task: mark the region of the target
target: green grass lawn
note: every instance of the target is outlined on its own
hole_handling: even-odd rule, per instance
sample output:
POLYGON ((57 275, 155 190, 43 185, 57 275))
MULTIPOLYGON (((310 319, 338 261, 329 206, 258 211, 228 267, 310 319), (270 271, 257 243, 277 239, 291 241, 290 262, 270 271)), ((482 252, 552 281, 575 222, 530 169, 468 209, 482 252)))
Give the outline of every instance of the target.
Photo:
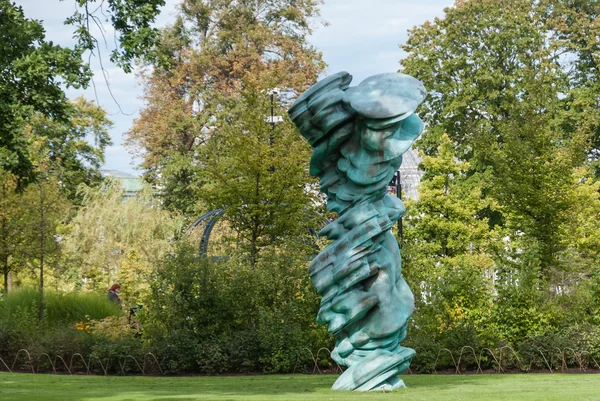
POLYGON ((258 376, 188 377, 148 377, 130 376, 126 377, 80 376, 0 373, 0 401, 39 401, 52 400, 69 401, 84 400, 121 401, 174 400, 178 401, 197 400, 399 400, 407 401, 420 400, 426 401, 441 400, 445 401, 460 400, 559 400, 563 401, 582 400, 600 400, 600 374, 560 374, 446 375, 403 375, 408 388, 389 393, 368 393, 334 392, 329 389, 338 375, 280 375, 258 376))

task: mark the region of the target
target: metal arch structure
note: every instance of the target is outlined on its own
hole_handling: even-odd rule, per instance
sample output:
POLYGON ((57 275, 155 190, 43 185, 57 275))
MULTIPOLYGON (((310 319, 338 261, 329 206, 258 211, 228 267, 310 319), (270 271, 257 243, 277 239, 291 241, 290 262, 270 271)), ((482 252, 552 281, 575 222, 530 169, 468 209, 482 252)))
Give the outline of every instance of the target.
POLYGON ((187 232, 190 232, 199 225, 204 222, 208 221, 204 230, 202 234, 199 246, 199 250, 198 252, 200 257, 207 257, 208 244, 211 232, 220 217, 224 216, 225 210, 220 208, 209 211, 197 219, 188 227, 187 232))
MULTIPOLYGON (((207 257, 208 245, 211 233, 218 220, 225 214, 225 210, 221 208, 215 209, 208 212, 198 218, 187 228, 186 232, 189 233, 201 224, 207 222, 201 237, 198 252, 199 257, 207 257)), ((307 229, 310 235, 317 238, 319 230, 315 230, 312 226, 307 226, 307 229)), ((324 217, 323 226, 325 226, 331 222, 330 220, 324 217)))

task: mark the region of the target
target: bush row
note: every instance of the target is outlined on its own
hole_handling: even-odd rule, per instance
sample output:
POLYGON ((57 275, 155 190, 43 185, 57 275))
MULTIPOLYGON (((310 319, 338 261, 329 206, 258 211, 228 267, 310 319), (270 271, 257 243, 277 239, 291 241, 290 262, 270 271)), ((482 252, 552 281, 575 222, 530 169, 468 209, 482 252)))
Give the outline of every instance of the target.
MULTIPOLYGON (((38 320, 39 294, 32 290, 15 291, 0 301, 0 357, 11 363, 19 349, 27 349, 44 370, 50 368, 42 362, 44 353, 61 356, 66 360, 78 353, 108 366, 112 373, 120 372, 119 364, 129 355, 141 361, 148 352, 155 354, 164 372, 169 374, 188 373, 216 374, 226 372, 247 373, 251 372, 280 373, 313 369, 313 356, 318 354, 321 369, 336 367, 326 352, 317 353, 322 347, 332 350, 335 344, 325 327, 315 322, 320 300, 313 289, 305 269, 305 261, 294 261, 289 254, 264 254, 258 263, 252 264, 241 258, 232 257, 218 260, 197 259, 194 248, 183 246, 153 273, 149 291, 134 321, 107 301, 106 294, 67 294, 49 293, 46 298, 43 323, 38 320)), ((498 369, 497 360, 502 358, 502 368, 524 370, 571 367, 586 361, 590 367, 600 360, 600 328, 595 324, 596 314, 585 310, 584 305, 590 305, 589 298, 576 294, 551 298, 535 297, 535 291, 522 285, 507 296, 492 298, 484 293, 462 304, 448 295, 430 298, 426 303, 417 291, 417 311, 411 320, 405 345, 418 350, 411 367, 413 371, 424 373, 454 368, 460 357, 460 370, 498 369)), ((499 295, 509 290, 500 288, 499 295)))

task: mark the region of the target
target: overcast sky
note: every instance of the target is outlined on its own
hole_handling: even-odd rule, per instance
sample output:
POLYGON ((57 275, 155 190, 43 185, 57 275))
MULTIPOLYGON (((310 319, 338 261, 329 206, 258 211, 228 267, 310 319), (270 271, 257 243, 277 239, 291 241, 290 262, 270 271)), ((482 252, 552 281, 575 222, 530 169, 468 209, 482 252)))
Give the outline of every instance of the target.
MULTIPOLYGON (((326 0, 321 7, 321 18, 330 24, 326 27, 318 27, 309 41, 322 52, 328 66, 325 75, 344 70, 354 75, 353 86, 373 74, 397 71, 403 54, 399 46, 407 40, 407 30, 428 20, 443 16, 443 9, 453 4, 454 0, 326 0)), ((114 169, 138 175, 135 161, 123 145, 123 135, 129 128, 143 104, 140 98, 141 91, 134 74, 126 74, 108 61, 112 36, 111 32, 106 32, 109 49, 102 54, 102 60, 111 90, 120 107, 112 100, 100 67, 100 60, 96 57, 91 60, 96 90, 92 86, 84 91, 69 91, 69 97, 85 96, 90 99, 98 99, 101 106, 105 108, 114 124, 110 132, 114 144, 107 149, 104 169, 114 169)), ((64 19, 73 13, 75 0, 12 0, 23 7, 26 17, 42 20, 47 33, 47 39, 68 47, 73 44, 72 27, 63 25, 64 19)), ((159 27, 171 22, 179 0, 168 0, 157 22, 159 27)))

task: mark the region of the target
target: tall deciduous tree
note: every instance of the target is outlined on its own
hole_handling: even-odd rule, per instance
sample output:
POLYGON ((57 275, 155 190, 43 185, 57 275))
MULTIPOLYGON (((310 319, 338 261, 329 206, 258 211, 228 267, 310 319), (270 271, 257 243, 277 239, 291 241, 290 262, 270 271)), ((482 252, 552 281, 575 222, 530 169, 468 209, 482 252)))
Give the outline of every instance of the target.
POLYGON ((151 26, 164 4, 165 0, 75 0, 76 12, 64 22, 74 26, 77 43, 74 49, 58 46, 46 39, 44 29, 40 21, 26 18, 21 7, 8 0, 0 0, 0 7, 0 116, 0 168, 17 176, 20 188, 35 180, 35 167, 30 154, 30 142, 32 138, 23 134, 24 128, 33 116, 46 118, 49 123, 59 125, 65 123, 73 113, 90 112, 79 109, 74 112, 65 95, 63 88, 87 86, 92 76, 89 66, 81 57, 85 51, 100 53, 99 38, 94 37, 92 31, 97 28, 104 33, 103 20, 109 20, 114 30, 116 48, 112 51, 111 60, 127 72, 131 72, 133 60, 147 54, 156 43, 159 31, 151 26))
POLYGON ((564 97, 569 91, 569 76, 561 63, 560 50, 553 43, 548 21, 548 4, 530 0, 470 0, 447 9, 445 18, 414 28, 404 48, 410 55, 400 62, 406 72, 424 81, 431 94, 425 102, 424 118, 430 125, 419 146, 428 154, 434 151, 444 131, 454 143, 458 159, 470 161, 470 174, 487 171, 489 178, 482 189, 483 196, 492 196, 502 207, 502 214, 487 212, 492 224, 506 224, 515 236, 523 232, 537 241, 541 267, 540 274, 547 277, 550 271, 559 267, 558 254, 564 250, 561 231, 573 202, 569 195, 574 187, 573 175, 576 167, 586 164, 586 154, 592 133, 587 125, 568 126, 573 119, 569 99, 564 97))
MULTIPOLYGON (((545 9, 531 0, 470 0, 445 9, 445 16, 411 29, 406 45, 401 46, 409 55, 400 62, 404 71, 421 79, 429 92, 422 114, 430 125, 420 145, 426 152, 435 151, 438 143, 435 139, 446 133, 457 145, 457 155, 460 159, 477 157, 490 141, 502 143, 503 136, 498 123, 516 115, 514 107, 528 101, 528 92, 534 84, 542 84, 547 91, 550 86, 553 93, 547 92, 549 102, 555 102, 559 93, 566 88, 564 76, 559 64, 558 56, 547 40, 545 21, 545 9)), ((478 167, 475 159, 471 161, 473 169, 478 167)))
POLYGON ((92 102, 80 97, 71 102, 65 120, 56 120, 37 113, 31 117, 25 131, 25 135, 33 140, 40 156, 47 160, 48 167, 61 181, 61 190, 73 201, 80 202, 77 193, 77 188, 80 184, 93 185, 98 184, 102 179, 99 169, 104 161, 104 151, 111 142, 108 130, 112 125, 104 110, 92 102))
POLYGON ((113 282, 121 282, 125 297, 137 301, 148 287, 150 274, 155 265, 170 251, 181 228, 181 220, 170 213, 158 208, 150 193, 147 189, 134 199, 123 199, 123 192, 117 182, 109 182, 102 187, 85 189, 84 203, 73 219, 61 228, 63 253, 65 257, 65 281, 68 286, 77 288, 98 289, 108 288, 113 282))
MULTIPOLYGON (((161 40, 155 51, 152 71, 144 77, 146 106, 128 134, 130 146, 139 151, 143 157, 142 165, 150 181, 188 198, 192 196, 189 185, 194 175, 193 169, 186 167, 194 163, 193 148, 209 136, 218 113, 222 117, 227 97, 238 97, 245 87, 259 90, 279 87, 283 93, 291 94, 301 92, 315 82, 324 65, 320 53, 307 43, 307 36, 311 31, 311 24, 318 15, 317 0, 293 1, 289 0, 244 2, 240 1, 225 1, 187 0, 182 3, 181 10, 174 25, 163 31, 161 40)), ((164 190, 166 206, 190 212, 194 206, 172 197, 164 190)))
POLYGON ((90 70, 82 61, 82 49, 73 50, 55 45, 45 39, 45 32, 39 21, 29 19, 25 17, 21 8, 6 0, 0 0, 0 82, 0 168, 16 175, 22 184, 32 181, 35 175, 35 168, 31 158, 28 140, 23 132, 26 123, 30 117, 36 113, 61 121, 65 121, 70 107, 61 86, 76 87, 87 84, 91 76, 90 70))
POLYGON ((226 116, 217 116, 214 129, 205 144, 197 146, 195 157, 197 162, 198 176, 203 185, 197 192, 198 199, 210 208, 225 208, 226 218, 239 237, 240 242, 244 243, 253 263, 257 260, 259 252, 263 247, 276 244, 280 246, 308 235, 310 227, 318 229, 315 225, 318 218, 318 193, 308 172, 307 163, 310 158, 311 150, 307 143, 299 139, 299 134, 281 107, 275 107, 275 113, 286 115, 282 123, 269 124, 266 117, 270 114, 270 100, 267 94, 256 91, 247 91, 239 98, 230 100, 225 106, 226 116))
POLYGON ((492 283, 490 279, 495 269, 495 255, 501 243, 499 230, 490 230, 487 219, 481 217, 481 210, 499 207, 491 199, 482 197, 481 182, 487 179, 486 174, 467 175, 470 163, 456 159, 454 146, 447 135, 442 135, 435 155, 423 155, 421 167, 425 172, 419 187, 419 199, 408 203, 403 240, 403 273, 408 281, 413 283, 417 307, 421 312, 414 322, 416 335, 421 331, 447 336, 468 325, 474 325, 481 316, 490 309, 492 297, 492 283))

